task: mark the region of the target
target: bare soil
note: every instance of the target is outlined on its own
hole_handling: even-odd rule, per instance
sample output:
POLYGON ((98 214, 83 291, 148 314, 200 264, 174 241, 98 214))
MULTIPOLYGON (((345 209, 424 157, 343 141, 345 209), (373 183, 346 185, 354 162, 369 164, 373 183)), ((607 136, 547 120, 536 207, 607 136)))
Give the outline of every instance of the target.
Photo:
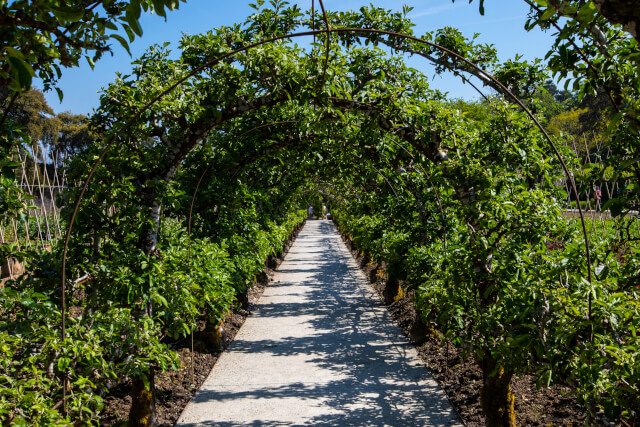
MULTIPOLYGON (((485 426, 480 405, 480 389, 482 385, 482 373, 473 359, 463 359, 461 350, 448 343, 443 344, 441 338, 435 337, 423 344, 416 343, 412 338, 411 330, 417 320, 417 314, 412 301, 413 292, 406 292, 402 297, 386 307, 399 326, 416 347, 420 356, 451 401, 464 424, 470 427, 485 426)), ((579 405, 572 388, 556 385, 546 388, 537 389, 535 376, 521 376, 513 378, 511 386, 515 399, 516 425, 521 426, 584 426, 587 418, 586 410, 579 405)), ((358 251, 347 242, 350 252, 368 278, 376 278, 374 270, 380 266, 362 257, 358 251)), ((384 302, 385 279, 379 277, 371 284, 384 302)))
MULTIPOLYGON (((473 360, 464 360, 460 351, 452 345, 442 344, 440 339, 433 339, 416 347, 421 357, 449 398, 465 425, 470 427, 483 426, 479 397, 482 380, 482 373, 473 360)), ((174 343, 172 347, 180 355, 181 370, 156 375, 156 387, 158 426, 166 427, 174 425, 185 407, 205 380, 222 352, 208 351, 196 332, 194 336, 194 352, 192 357, 190 339, 174 343)), ((572 389, 555 385, 549 388, 537 389, 535 378, 530 376, 513 378, 512 388, 516 401, 517 426, 583 426, 586 420, 586 411, 578 405, 572 389)), ((131 389, 130 383, 112 390, 105 400, 105 407, 101 416, 101 426, 125 426, 128 415, 131 389)), ((249 294, 249 310, 237 308, 226 316, 223 326, 226 333, 226 346, 232 341, 267 285, 272 272, 269 268, 266 279, 252 287, 249 294)), ((410 332, 417 316, 411 298, 411 293, 406 293, 403 297, 387 306, 389 312, 410 340, 410 332)), ((368 277, 376 277, 371 271, 379 267, 375 264, 369 265, 354 248, 351 253, 368 277)), ((379 278, 372 285, 383 299, 385 281, 379 278)), ((276 259, 277 265, 282 259, 276 259)))
MULTIPOLYGON (((194 334, 193 353, 191 351, 191 339, 189 338, 171 344, 171 348, 179 354, 181 365, 179 370, 156 374, 155 382, 156 392, 157 426, 162 427, 174 426, 186 406, 206 379, 222 352, 218 351, 211 351, 200 338, 201 331, 194 334)), ((223 328, 225 332, 225 349, 232 342, 246 318, 250 315, 253 308, 271 279, 273 271, 282 261, 292 242, 291 240, 285 247, 281 257, 269 259, 268 263, 271 268, 266 268, 261 282, 254 283, 248 293, 249 306, 247 310, 237 307, 226 315, 223 324, 223 328)), ((131 402, 131 386, 130 382, 111 390, 104 400, 104 408, 101 414, 100 425, 109 426, 126 426, 131 402)))

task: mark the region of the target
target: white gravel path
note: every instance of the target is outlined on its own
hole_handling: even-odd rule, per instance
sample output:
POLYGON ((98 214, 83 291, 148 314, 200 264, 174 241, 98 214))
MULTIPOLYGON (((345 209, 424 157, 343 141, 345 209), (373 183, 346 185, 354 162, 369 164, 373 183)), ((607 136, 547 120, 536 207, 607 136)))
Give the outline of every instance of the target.
POLYGON ((353 260, 330 221, 308 221, 269 286, 225 353, 219 359, 202 387, 180 417, 177 426, 461 426, 449 401, 419 358, 416 351, 397 327, 353 260))

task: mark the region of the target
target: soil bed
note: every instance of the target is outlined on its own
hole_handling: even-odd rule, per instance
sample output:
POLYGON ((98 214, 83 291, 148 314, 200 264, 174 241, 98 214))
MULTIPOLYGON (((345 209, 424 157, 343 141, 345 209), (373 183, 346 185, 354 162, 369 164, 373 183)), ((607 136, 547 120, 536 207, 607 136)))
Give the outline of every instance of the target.
MULTIPOLYGON (((482 380, 481 372, 473 360, 463 360, 460 350, 451 345, 442 345, 439 339, 434 339, 416 347, 421 357, 448 396, 464 423, 470 427, 483 426, 479 397, 482 380)), ((156 382, 158 426, 173 426, 184 408, 207 377, 222 352, 208 352, 196 333, 194 337, 194 370, 195 382, 192 387, 191 343, 188 339, 175 343, 172 348, 180 355, 181 370, 157 374, 156 382)), ((556 385, 537 390, 535 378, 527 376, 513 378, 512 388, 516 401, 517 426, 580 426, 585 424, 586 412, 577 404, 575 396, 570 388, 556 385)), ((130 403, 130 385, 124 385, 113 390, 105 399, 105 407, 101 416, 101 425, 111 426, 126 425, 130 403)), ((251 287, 249 294, 249 310, 236 309, 226 316, 223 327, 226 333, 225 347, 229 345, 267 285, 270 278, 251 287)), ((411 293, 406 293, 401 299, 387 306, 390 313, 408 338, 416 316, 411 293)), ((352 250, 351 254, 362 267, 368 278, 376 265, 367 266, 356 250, 352 250)), ((372 284, 383 300, 385 281, 381 279, 372 284)))
MULTIPOLYGON (((433 338, 421 346, 412 341, 424 362, 449 398, 465 425, 472 427, 485 425, 480 406, 480 389, 482 385, 482 372, 473 360, 463 358, 460 350, 451 345, 442 345, 440 338, 433 338)), ((513 377, 511 385, 515 398, 516 424, 520 426, 585 426, 587 415, 585 410, 579 406, 572 388, 556 385, 538 390, 536 386, 536 379, 531 376, 513 377)), ((417 314, 412 302, 413 292, 406 292, 401 298, 391 304, 387 304, 387 309, 407 337, 411 340, 410 330, 415 321, 417 314)), ((367 265, 367 260, 360 256, 358 250, 349 250, 367 277, 373 277, 372 270, 378 268, 377 264, 367 265)), ((371 284, 384 302, 385 279, 379 279, 371 284)))
MULTIPOLYGON (((172 349, 179 354, 181 365, 179 370, 156 374, 155 382, 156 390, 157 426, 162 427, 174 426, 186 406, 206 379, 222 352, 208 350, 199 337, 200 333, 196 332, 194 336, 194 351, 192 364, 191 342, 189 338, 173 343, 172 349), (192 383, 192 366, 194 380, 192 383)), ((131 384, 129 383, 112 390, 104 399, 104 408, 101 414, 100 425, 109 426, 126 426, 131 402, 131 384)), ((225 349, 231 343, 271 279, 272 269, 265 269, 267 274, 260 283, 254 283, 248 292, 249 307, 247 311, 238 307, 225 316, 223 327, 225 334, 225 349)), ((277 267, 285 256, 292 242, 288 242, 281 257, 271 261, 272 266, 277 267)))

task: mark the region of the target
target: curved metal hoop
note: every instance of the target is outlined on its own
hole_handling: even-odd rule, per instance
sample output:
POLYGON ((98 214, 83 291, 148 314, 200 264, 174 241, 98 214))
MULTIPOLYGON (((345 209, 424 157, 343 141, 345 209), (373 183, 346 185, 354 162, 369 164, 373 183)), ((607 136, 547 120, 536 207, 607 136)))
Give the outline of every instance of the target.
MULTIPOLYGON (((202 181, 206 174, 209 170, 211 166, 207 166, 201 175, 199 179, 193 194, 191 202, 188 220, 188 262, 190 262, 191 256, 191 233, 192 217, 193 209, 196 198, 196 196, 202 181)), ((233 138, 230 142, 231 143, 236 141, 250 133, 256 130, 280 124, 298 123, 300 121, 282 121, 264 124, 260 125, 248 130, 237 136, 233 138)))
MULTIPOLYGON (((328 28, 321 30, 307 31, 283 35, 259 41, 238 49, 226 53, 197 67, 188 74, 178 80, 147 103, 136 113, 118 130, 104 149, 92 168, 81 190, 75 205, 66 234, 63 251, 62 270, 62 299, 61 303, 62 331, 63 341, 66 336, 66 263, 69 244, 76 216, 89 183, 106 155, 117 139, 146 111, 158 101, 201 71, 237 54, 259 46, 286 39, 332 33, 376 34, 399 37, 430 46, 462 61, 498 86, 504 94, 510 97, 533 121, 553 149, 555 155, 560 162, 567 178, 570 182, 573 190, 576 195, 576 201, 585 240, 585 247, 589 282, 592 282, 590 247, 584 217, 578 198, 578 194, 575 182, 557 148, 546 131, 530 110, 512 93, 501 83, 487 72, 460 55, 440 45, 416 37, 385 30, 354 28, 328 28)), ((589 316, 591 319, 591 294, 589 300, 589 316)))

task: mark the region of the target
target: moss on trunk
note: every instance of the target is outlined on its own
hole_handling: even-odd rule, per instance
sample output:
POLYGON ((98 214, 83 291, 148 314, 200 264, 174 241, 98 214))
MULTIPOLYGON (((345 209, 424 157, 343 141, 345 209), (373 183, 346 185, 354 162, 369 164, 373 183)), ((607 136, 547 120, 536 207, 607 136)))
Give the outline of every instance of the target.
POLYGON ((201 335, 201 340, 204 342, 208 349, 216 352, 220 352, 224 350, 226 335, 223 327, 223 323, 222 321, 217 324, 208 324, 206 328, 201 335))
POLYGON ((248 310, 249 306, 249 302, 248 293, 249 289, 247 289, 242 292, 237 292, 236 294, 236 298, 239 303, 241 308, 244 310, 248 310))
POLYGON ((128 427, 150 427, 156 424, 155 388, 154 383, 154 372, 152 368, 150 372, 147 376, 149 388, 145 387, 145 381, 141 378, 132 378, 132 390, 131 394, 132 400, 129 416, 128 427))
POLYGON ((483 372, 484 382, 480 395, 481 401, 481 405, 487 427, 515 427, 515 420, 514 397, 510 389, 510 383, 513 373, 507 371, 494 360, 487 351, 484 358, 480 363, 483 372))
POLYGON ((404 294, 400 281, 396 279, 388 279, 383 293, 385 304, 389 305, 403 298, 404 294))

